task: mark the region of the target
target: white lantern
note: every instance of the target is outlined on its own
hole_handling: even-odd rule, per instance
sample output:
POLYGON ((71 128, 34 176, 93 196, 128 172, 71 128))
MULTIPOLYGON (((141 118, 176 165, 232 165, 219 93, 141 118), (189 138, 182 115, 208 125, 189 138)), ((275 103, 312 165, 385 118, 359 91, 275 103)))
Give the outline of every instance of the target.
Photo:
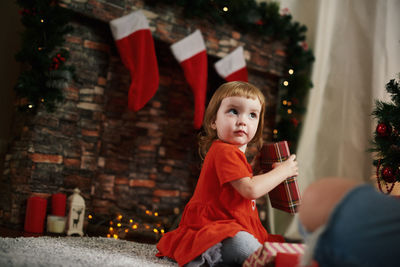
POLYGON ((76 234, 83 236, 83 227, 85 211, 85 202, 83 198, 80 194, 79 195, 80 191, 78 188, 74 188, 74 192, 68 199, 68 210, 67 231, 67 235, 71 235, 76 234))

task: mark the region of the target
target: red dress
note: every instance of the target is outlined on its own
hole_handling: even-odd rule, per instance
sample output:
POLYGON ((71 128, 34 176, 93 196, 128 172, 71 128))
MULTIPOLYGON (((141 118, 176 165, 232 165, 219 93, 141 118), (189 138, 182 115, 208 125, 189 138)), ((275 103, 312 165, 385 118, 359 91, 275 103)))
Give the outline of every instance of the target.
POLYGON ((268 235, 259 218, 257 209, 254 201, 242 197, 232 186, 229 182, 245 177, 252 177, 252 168, 248 163, 244 153, 236 146, 217 140, 214 141, 205 158, 198 182, 193 196, 185 208, 178 228, 172 231, 167 233, 162 237, 157 245, 159 252, 156 256, 166 256, 177 261, 180 266, 182 266, 193 260, 204 252, 209 248, 227 238, 235 236, 238 231, 245 231, 255 236, 261 244, 267 241, 268 235))

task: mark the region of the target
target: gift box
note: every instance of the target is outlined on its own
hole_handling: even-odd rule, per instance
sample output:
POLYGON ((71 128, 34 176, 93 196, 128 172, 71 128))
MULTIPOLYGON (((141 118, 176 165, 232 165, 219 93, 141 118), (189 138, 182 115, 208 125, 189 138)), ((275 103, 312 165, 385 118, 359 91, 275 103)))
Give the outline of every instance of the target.
POLYGON ((265 242, 262 247, 261 247, 248 258, 244 262, 242 266, 245 267, 259 267, 272 266, 276 265, 277 261, 281 262, 285 262, 288 264, 284 267, 296 266, 298 265, 301 255, 304 254, 305 246, 304 244, 291 243, 273 242, 265 242))
MULTIPOLYGON (((301 201, 300 196, 297 180, 295 176, 288 178, 268 193, 269 197, 272 207, 279 209, 292 214, 296 213, 301 201)), ((268 172, 272 169, 272 165, 277 162, 282 162, 288 159, 290 155, 290 153, 287 141, 283 141, 275 143, 264 144, 260 152, 260 167, 264 172, 268 172)))

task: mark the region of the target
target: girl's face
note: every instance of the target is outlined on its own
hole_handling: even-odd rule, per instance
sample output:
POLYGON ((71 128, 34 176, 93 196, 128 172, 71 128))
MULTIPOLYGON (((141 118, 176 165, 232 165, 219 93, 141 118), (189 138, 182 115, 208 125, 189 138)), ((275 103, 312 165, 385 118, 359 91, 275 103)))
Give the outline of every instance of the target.
POLYGON ((256 133, 258 125, 261 109, 261 105, 260 100, 237 96, 229 97, 223 99, 217 113, 215 121, 211 125, 212 129, 216 130, 219 139, 225 142, 237 145, 241 151, 245 152, 247 145, 253 138, 256 133))

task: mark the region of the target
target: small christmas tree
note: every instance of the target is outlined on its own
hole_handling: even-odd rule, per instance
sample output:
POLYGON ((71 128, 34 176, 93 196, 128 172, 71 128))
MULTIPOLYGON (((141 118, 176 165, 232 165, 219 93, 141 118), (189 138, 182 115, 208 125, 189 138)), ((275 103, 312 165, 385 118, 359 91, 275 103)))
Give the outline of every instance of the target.
POLYGON ((370 150, 377 152, 376 156, 377 158, 373 161, 376 168, 378 186, 382 192, 381 181, 386 185, 388 195, 393 189, 395 182, 400 182, 400 137, 399 133, 400 127, 400 89, 399 82, 392 78, 386 85, 386 90, 391 96, 391 102, 376 101, 376 107, 372 114, 376 118, 378 122, 374 136, 373 143, 373 148, 370 150))

